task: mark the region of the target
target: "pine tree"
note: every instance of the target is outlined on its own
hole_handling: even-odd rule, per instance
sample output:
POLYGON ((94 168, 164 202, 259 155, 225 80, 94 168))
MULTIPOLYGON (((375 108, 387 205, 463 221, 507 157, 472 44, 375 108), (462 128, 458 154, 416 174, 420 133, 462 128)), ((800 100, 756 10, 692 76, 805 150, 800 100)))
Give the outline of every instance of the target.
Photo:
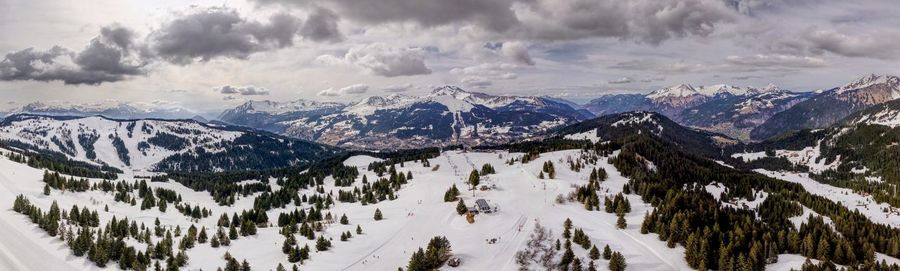
POLYGON ((347 214, 343 214, 340 219, 340 224, 344 225, 348 225, 349 223, 349 221, 346 215, 347 214))
POLYGON ((609 263, 609 267, 610 271, 624 271, 627 266, 624 256, 620 253, 618 252, 614 252, 616 253, 613 253, 609 263))
POLYGON ((563 268, 560 268, 564 270, 567 269, 565 267, 572 263, 575 257, 573 252, 570 247, 567 247, 562 256, 559 263, 559 266, 563 268))
POLYGON ((478 171, 473 169, 470 174, 469 176, 468 183, 470 185, 473 192, 473 196, 475 196, 475 191, 477 187, 480 183, 480 176, 478 172, 478 171))
POLYGON ((605 245, 602 255, 605 260, 610 260, 612 255, 612 252, 609 246, 607 245, 605 245))
POLYGON ((572 262, 570 270, 573 271, 582 271, 582 266, 581 261, 579 258, 575 258, 572 262))
POLYGON ((590 259, 595 260, 597 260, 601 257, 600 252, 596 246, 592 246, 589 252, 589 255, 590 259))
POLYGON ((625 229, 627 225, 626 221, 623 215, 619 215, 616 223, 617 227, 621 229, 625 229))
POLYGON ((201 230, 197 237, 198 242, 202 244, 202 243, 206 243, 208 237, 204 226, 201 230))
POLYGON ((49 196, 50 194, 50 186, 47 184, 46 183, 43 189, 43 194, 49 196))
POLYGON ((456 210, 459 215, 461 215, 465 214, 468 210, 468 209, 466 205, 463 200, 464 199, 459 199, 458 203, 456 207, 456 210))
POLYGON ((383 216, 381 211, 379 210, 381 209, 376 208, 374 215, 374 220, 379 221, 383 219, 383 216))
POLYGON ((356 232, 357 235, 361 235, 363 232, 360 225, 357 225, 356 232))

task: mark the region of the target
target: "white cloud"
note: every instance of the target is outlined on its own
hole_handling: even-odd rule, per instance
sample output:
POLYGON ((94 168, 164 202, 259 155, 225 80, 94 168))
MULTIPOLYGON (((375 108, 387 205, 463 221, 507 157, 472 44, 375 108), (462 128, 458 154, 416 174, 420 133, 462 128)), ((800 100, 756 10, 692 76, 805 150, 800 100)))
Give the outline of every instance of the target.
POLYGON ((757 55, 745 56, 728 56, 726 59, 727 62, 735 65, 757 67, 777 67, 806 68, 812 68, 823 67, 827 65, 826 61, 821 58, 805 56, 799 56, 776 54, 755 54, 757 55))
POLYGON ((246 96, 259 95, 269 95, 271 91, 263 87, 259 87, 251 85, 241 86, 235 86, 226 85, 217 87, 212 90, 222 94, 237 94, 246 96))
POLYGON ((362 94, 367 92, 370 86, 363 84, 353 84, 355 85, 350 85, 339 89, 331 88, 324 89, 318 92, 318 96, 335 97, 345 95, 362 94))
POLYGON ((369 86, 364 84, 355 84, 340 89, 340 92, 344 94, 361 94, 366 92, 369 88, 369 86))
POLYGON ((387 77, 405 76, 429 74, 433 71, 426 66, 424 51, 420 48, 393 48, 384 43, 374 43, 366 45, 362 45, 351 48, 342 58, 330 55, 323 55, 316 58, 315 62, 320 64, 333 65, 339 65, 343 64, 356 66, 361 68, 372 74, 387 77))

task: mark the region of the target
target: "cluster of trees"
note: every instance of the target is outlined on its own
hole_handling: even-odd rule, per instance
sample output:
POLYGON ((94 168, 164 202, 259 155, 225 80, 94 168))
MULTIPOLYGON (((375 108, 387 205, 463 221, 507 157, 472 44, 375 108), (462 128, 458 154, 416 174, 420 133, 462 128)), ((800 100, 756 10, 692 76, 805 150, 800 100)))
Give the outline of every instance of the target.
POLYGON ((109 137, 112 141, 113 146, 116 151, 118 157, 126 166, 130 166, 130 157, 129 152, 123 141, 120 137, 110 134, 109 137))
POLYGON ((544 173, 546 172, 547 173, 547 177, 551 179, 554 179, 556 174, 554 164, 550 161, 545 161, 542 167, 542 171, 540 172, 538 176, 540 179, 544 179, 545 177, 544 173))
POLYGON ((193 151, 178 153, 165 158, 156 164, 156 169, 165 172, 214 172, 223 170, 228 171, 259 170, 270 170, 290 168, 297 168, 313 163, 308 157, 325 158, 334 157, 336 152, 333 148, 306 141, 285 138, 262 133, 253 133, 247 132, 237 137, 231 142, 223 142, 209 143, 195 147, 193 151))
MULTIPOLYGON (((226 263, 225 267, 216 269, 219 271, 252 271, 250 264, 245 259, 239 263, 237 259, 233 257, 230 253, 226 252, 226 254, 222 257, 225 259, 226 263)), ((279 265, 284 271, 283 266, 279 265)), ((294 266, 295 271, 297 266, 294 266)))
POLYGON ((190 217, 194 219, 199 219, 208 217, 213 213, 205 207, 201 209, 199 205, 195 205, 192 209, 191 205, 187 203, 182 204, 176 204, 175 206, 178 211, 182 214, 186 216, 190 217))
MULTIPOLYGON (((118 178, 117 173, 121 173, 121 170, 107 166, 98 166, 84 162, 72 160, 59 153, 53 153, 45 151, 36 152, 19 153, 11 152, 5 156, 15 162, 25 164, 33 168, 44 169, 63 174, 73 176, 89 178, 114 179, 118 178)), ((31 149, 29 146, 18 142, 4 141, 0 141, 0 147, 14 147, 22 149, 31 149)))
POLYGON ((440 236, 434 236, 429 242, 426 248, 424 249, 420 247, 413 254, 406 268, 407 271, 420 271, 437 270, 452 256, 452 249, 449 241, 446 237, 440 236))
MULTIPOLYGON (((182 246, 177 254, 173 252, 173 239, 171 231, 166 230, 163 239, 154 244, 150 236, 150 228, 131 222, 126 218, 119 220, 114 217, 104 227, 100 227, 96 211, 90 211, 86 208, 79 211, 78 206, 73 206, 71 212, 61 211, 56 202, 52 204, 49 211, 45 212, 35 206, 23 195, 18 195, 14 202, 14 211, 30 217, 32 221, 51 236, 56 236, 63 240, 72 251, 74 255, 80 257, 85 256, 99 267, 106 267, 111 261, 117 262, 120 269, 127 270, 147 270, 155 259, 156 270, 161 270, 160 261, 165 261, 167 270, 176 270, 187 263, 187 257, 185 251, 197 237, 196 228, 192 227, 185 239, 190 241, 182 240, 182 246), (132 246, 127 245, 125 238, 131 238, 140 243, 147 243, 146 250, 141 251, 132 246)), ((163 235, 157 221, 157 236, 163 235)), ((180 230, 176 230, 176 235, 180 235, 180 230)))
POLYGON ((50 188, 61 190, 66 190, 74 192, 81 192, 89 190, 91 187, 90 182, 86 179, 76 179, 72 177, 67 178, 62 176, 56 172, 51 173, 45 170, 42 179, 45 184, 50 188))
POLYGON ((480 175, 484 175, 495 174, 496 172, 495 168, 490 164, 489 163, 485 163, 481 168, 480 175))
POLYGON ((292 263, 297 263, 304 264, 302 263, 310 258, 310 247, 307 245, 300 247, 297 242, 292 233, 285 233, 285 240, 282 247, 282 252, 287 255, 288 261, 292 263))
POLYGON ((364 174, 362 180, 363 185, 355 188, 351 191, 347 191, 339 190, 338 195, 338 200, 342 202, 359 202, 363 205, 371 204, 386 200, 392 200, 396 199, 396 191, 400 189, 402 185, 406 184, 414 178, 410 170, 405 173, 397 172, 395 165, 392 165, 381 174, 388 173, 389 177, 379 177, 379 179, 370 183, 364 174))
POLYGON ((182 150, 187 147, 188 147, 189 143, 187 139, 169 133, 163 132, 158 132, 152 137, 151 137, 146 141, 150 144, 172 151, 178 151, 182 150))
POLYGON ((213 200, 223 206, 229 206, 233 204, 239 196, 246 197, 254 193, 261 192, 271 191, 271 187, 266 182, 270 176, 259 172, 249 171, 231 171, 233 172, 210 173, 169 173, 166 175, 155 177, 150 181, 165 181, 171 179, 195 191, 208 191, 213 200), (259 182, 243 183, 239 183, 240 181, 253 179, 262 180, 259 182))
MULTIPOLYGON (((402 168, 406 162, 415 162, 419 163, 424 167, 430 167, 431 165, 428 159, 431 159, 440 156, 440 148, 434 147, 430 147, 428 148, 399 150, 391 152, 370 152, 350 153, 353 154, 362 154, 382 158, 382 161, 373 162, 369 164, 367 170, 375 172, 380 176, 387 171, 387 167, 396 164, 400 164, 402 168)), ((459 148, 458 146, 446 148, 447 149, 459 148)))
POLYGON ((451 202, 456 201, 457 198, 460 194, 460 192, 454 183, 445 193, 444 196, 444 202, 451 202))
POLYGON ((623 139, 620 154, 610 162, 631 179, 629 185, 635 193, 656 207, 643 221, 640 232, 654 232, 671 247, 680 244, 686 247, 685 257, 691 267, 700 269, 743 270, 763 270, 766 263, 776 261, 778 253, 794 253, 847 266, 863 266, 874 262, 874 251, 896 256, 900 249, 892 251, 891 247, 900 247, 900 230, 874 223, 858 212, 853 212, 829 199, 808 193, 796 184, 722 166, 710 160, 681 152, 667 143, 645 135, 636 135, 623 139), (712 180, 721 181, 727 188, 722 199, 739 198, 753 199, 758 191, 765 191, 771 196, 760 207, 761 221, 752 210, 724 207, 702 187, 712 180), (796 202, 832 219, 836 233, 817 222, 809 222, 798 230, 784 218, 798 215, 798 209, 788 202, 796 202), (656 165, 656 170, 650 170, 645 166, 648 159, 656 165))

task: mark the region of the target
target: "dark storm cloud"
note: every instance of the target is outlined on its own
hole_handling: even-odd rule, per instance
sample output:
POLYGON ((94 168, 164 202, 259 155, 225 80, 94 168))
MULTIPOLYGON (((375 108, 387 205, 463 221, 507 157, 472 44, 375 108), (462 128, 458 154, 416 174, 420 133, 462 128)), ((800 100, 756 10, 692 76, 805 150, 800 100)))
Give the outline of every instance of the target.
POLYGON ((425 27, 430 27, 454 24, 474 25, 499 38, 549 40, 571 40, 596 37, 608 37, 658 44, 667 39, 692 35, 706 36, 710 34, 718 24, 732 21, 737 12, 722 0, 570 0, 566 1, 550 0, 460 0, 456 1, 434 0, 372 0, 366 1, 342 0, 311 1, 307 0, 254 0, 262 4, 280 3, 306 8, 318 5, 334 8, 338 15, 358 22, 373 23, 412 22, 425 27))
POLYGON ((322 8, 316 8, 309 16, 300 30, 300 35, 309 40, 317 41, 338 42, 344 40, 344 37, 338 28, 337 24, 340 19, 334 11, 322 8))
POLYGON ((171 21, 150 35, 151 49, 160 57, 175 64, 189 64, 195 60, 206 61, 218 57, 227 57, 243 59, 254 53, 262 51, 281 48, 293 45, 293 38, 297 33, 300 27, 300 20, 290 15, 280 14, 272 16, 268 23, 252 22, 241 17, 235 10, 224 8, 209 8, 171 21))
POLYGON ((453 1, 435 0, 369 0, 365 1, 351 0, 328 0, 322 1, 300 0, 254 0, 262 4, 285 4, 306 7, 316 5, 321 5, 332 8, 341 15, 353 20, 369 23, 414 22, 426 27, 439 26, 454 23, 462 23, 472 22, 490 30, 503 31, 515 26, 518 22, 511 6, 514 0, 457 0, 453 1))
POLYGON ((136 56, 132 56, 134 43, 134 33, 130 30, 121 26, 113 25, 101 29, 101 35, 91 41, 89 45, 75 57, 74 62, 83 69, 89 71, 105 72, 110 74, 129 75, 137 75, 143 73, 142 68, 145 64, 143 60, 136 56))
POLYGON ((535 0, 526 5, 530 13, 519 18, 523 23, 520 36, 543 40, 571 40, 595 37, 615 38, 655 44, 659 44, 668 39, 690 36, 707 36, 713 33, 717 25, 734 21, 736 12, 726 6, 723 2, 715 0, 634 0, 628 1, 606 0, 576 0, 566 1, 544 0, 535 0))
POLYGON ((84 84, 93 85, 124 80, 126 76, 144 74, 143 68, 146 64, 134 47, 134 35, 132 31, 117 25, 102 27, 100 36, 94 38, 88 46, 80 52, 76 52, 57 46, 45 51, 30 48, 6 54, 0 64, 0 80, 9 81, 25 81, 29 80, 46 82, 53 81, 61 81, 65 84, 75 85, 84 84))

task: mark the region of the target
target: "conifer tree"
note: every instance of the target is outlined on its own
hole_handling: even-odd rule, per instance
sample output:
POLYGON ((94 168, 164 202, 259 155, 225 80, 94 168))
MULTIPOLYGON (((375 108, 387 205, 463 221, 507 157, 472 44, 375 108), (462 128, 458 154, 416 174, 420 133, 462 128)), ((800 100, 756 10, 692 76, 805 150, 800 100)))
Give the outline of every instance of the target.
POLYGON ((597 260, 601 257, 600 252, 596 246, 595 244, 591 249, 590 248, 589 255, 590 259, 595 260, 597 260))
POLYGON ((465 214, 468 210, 467 206, 466 205, 463 200, 463 199, 460 198, 456 207, 456 210, 459 215, 461 215, 465 214))
POLYGON ((376 208, 374 215, 374 220, 379 221, 383 219, 383 216, 381 211, 379 210, 381 209, 376 208))
POLYGON ((624 271, 627 266, 624 256, 620 253, 618 252, 614 252, 611 257, 609 264, 609 267, 610 271, 624 271))
POLYGON ((470 174, 468 180, 468 184, 470 185, 473 192, 473 198, 475 195, 475 191, 480 183, 480 176, 478 172, 478 171, 473 169, 470 174))

